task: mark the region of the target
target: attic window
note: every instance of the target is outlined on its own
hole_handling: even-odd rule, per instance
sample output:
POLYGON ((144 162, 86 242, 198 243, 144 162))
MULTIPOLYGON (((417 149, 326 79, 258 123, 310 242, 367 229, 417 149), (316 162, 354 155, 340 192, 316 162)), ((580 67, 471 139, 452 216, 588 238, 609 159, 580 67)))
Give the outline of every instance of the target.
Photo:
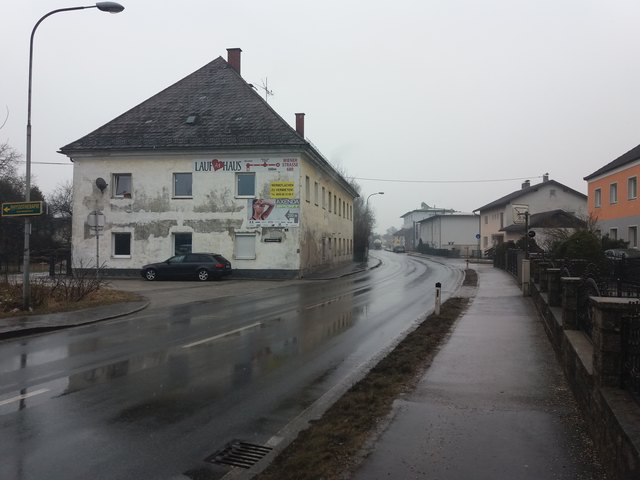
POLYGON ((186 120, 186 124, 192 125, 196 123, 197 116, 193 115, 192 116, 188 116, 186 120))

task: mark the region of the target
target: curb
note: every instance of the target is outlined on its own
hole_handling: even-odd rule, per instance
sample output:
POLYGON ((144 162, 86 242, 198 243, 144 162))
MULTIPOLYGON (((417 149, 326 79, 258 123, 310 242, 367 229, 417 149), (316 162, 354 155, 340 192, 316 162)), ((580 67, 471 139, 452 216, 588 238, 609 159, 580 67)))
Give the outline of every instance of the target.
MULTIPOLYGON (((0 340, 32 335, 38 333, 42 333, 91 324, 122 317, 138 312, 148 307, 150 303, 147 299, 144 301, 122 303, 113 305, 127 306, 127 303, 132 303, 136 304, 130 308, 110 315, 106 315, 84 321, 79 321, 65 324, 36 326, 12 330, 0 331, 0 340)), ((92 309, 83 309, 85 310, 71 311, 75 314, 83 312, 90 312, 92 309)), ((30 318, 36 319, 45 315, 35 315, 30 318)))

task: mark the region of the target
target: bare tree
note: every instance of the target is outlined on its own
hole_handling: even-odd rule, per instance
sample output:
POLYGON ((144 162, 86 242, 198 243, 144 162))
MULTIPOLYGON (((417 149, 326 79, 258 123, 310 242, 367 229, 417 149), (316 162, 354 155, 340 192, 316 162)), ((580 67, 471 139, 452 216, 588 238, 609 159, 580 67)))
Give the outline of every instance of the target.
POLYGON ((71 244, 72 236, 71 221, 73 210, 73 190, 71 181, 67 181, 58 185, 53 192, 47 199, 48 213, 51 218, 52 226, 54 233, 53 237, 61 242, 63 246, 67 246, 71 244))
POLYGON ((73 196, 73 189, 71 181, 67 181, 57 185, 57 186, 51 195, 47 198, 47 202, 49 209, 49 213, 56 218, 69 218, 72 216, 73 196))
POLYGON ((567 241, 572 235, 578 231, 585 231, 596 234, 599 230, 598 219, 592 212, 587 215, 576 215, 577 219, 582 222, 582 226, 575 228, 566 228, 558 227, 545 229, 544 234, 544 238, 539 246, 547 251, 552 251, 557 246, 567 241))
POLYGON ((6 143, 0 143, 0 179, 15 179, 17 176, 16 172, 17 168, 17 164, 20 160, 21 156, 15 149, 5 142, 6 143))

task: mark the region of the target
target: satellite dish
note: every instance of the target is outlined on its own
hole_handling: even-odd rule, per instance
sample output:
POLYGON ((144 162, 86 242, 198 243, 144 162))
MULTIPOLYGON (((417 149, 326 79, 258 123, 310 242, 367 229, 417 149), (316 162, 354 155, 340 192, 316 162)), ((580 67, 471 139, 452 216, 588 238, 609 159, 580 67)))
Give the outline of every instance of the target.
POLYGON ((106 189, 108 185, 105 180, 101 177, 98 177, 95 182, 96 185, 100 190, 102 193, 106 189))

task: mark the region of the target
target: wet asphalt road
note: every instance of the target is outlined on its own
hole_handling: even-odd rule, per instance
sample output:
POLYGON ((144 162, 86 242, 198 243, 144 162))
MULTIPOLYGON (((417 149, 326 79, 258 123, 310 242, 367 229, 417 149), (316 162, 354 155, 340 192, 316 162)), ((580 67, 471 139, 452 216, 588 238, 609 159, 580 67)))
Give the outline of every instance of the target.
POLYGON ((384 264, 368 272, 330 281, 247 282, 235 281, 208 284, 206 288, 232 290, 234 295, 203 300, 190 297, 190 285, 180 284, 180 291, 171 292, 171 283, 158 283, 156 298, 148 309, 125 318, 53 333, 0 342, 0 479, 167 479, 205 468, 212 478, 221 478, 229 467, 208 464, 203 460, 235 438, 262 445, 276 442, 284 427, 311 406, 332 397, 328 393, 348 384, 434 306, 434 282, 443 283, 443 301, 461 283, 463 263, 453 266, 386 252, 376 252, 384 264))

